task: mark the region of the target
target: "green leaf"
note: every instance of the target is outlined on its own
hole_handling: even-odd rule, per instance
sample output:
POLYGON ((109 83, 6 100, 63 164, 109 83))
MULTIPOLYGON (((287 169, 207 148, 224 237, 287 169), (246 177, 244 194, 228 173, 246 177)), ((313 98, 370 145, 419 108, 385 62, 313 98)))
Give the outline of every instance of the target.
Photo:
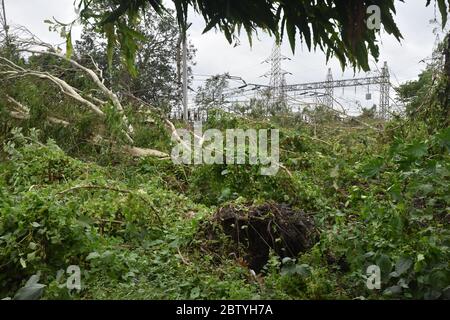
POLYGON ((87 261, 99 258, 101 255, 97 252, 91 252, 86 258, 87 261))
POLYGON ((220 17, 213 17, 209 22, 205 28, 202 32, 202 34, 204 34, 211 30, 214 27, 219 23, 220 19, 220 17))
POLYGON ((192 289, 190 294, 190 298, 193 299, 197 299, 200 295, 200 288, 198 287, 196 287, 192 289))
POLYGON ((445 271, 441 270, 434 270, 430 275, 429 279, 429 283, 432 287, 434 289, 439 291, 443 289, 445 285, 445 284, 449 283, 450 279, 449 273, 445 271))
POLYGON ((40 277, 40 272, 39 272, 36 274, 32 275, 28 281, 26 282, 25 286, 31 286, 37 284, 38 284, 40 277))
POLYGON ((400 276, 410 269, 413 263, 413 261, 409 258, 400 258, 397 262, 395 268, 395 272, 400 276))
POLYGON ((77 223, 82 226, 86 228, 89 228, 93 223, 94 225, 94 220, 87 216, 81 216, 77 219, 77 223))
POLYGON ((422 158, 423 156, 427 154, 427 149, 428 149, 426 144, 421 142, 418 142, 411 145, 406 148, 406 154, 409 158, 418 159, 422 158))
POLYGON ((393 295, 397 295, 401 293, 402 291, 402 287, 397 285, 387 288, 383 293, 385 295, 391 296, 393 295))
POLYGON ((440 146, 446 148, 447 151, 450 152, 450 128, 447 128, 443 130, 436 135, 436 138, 440 146))
POLYGON ((331 170, 330 175, 331 178, 335 178, 339 177, 339 165, 337 165, 331 170))
POLYGON ((20 288, 14 297, 14 300, 37 300, 42 296, 43 290, 46 286, 38 283, 40 277, 39 272, 38 274, 32 275, 25 285, 24 287, 20 288))
POLYGON ((423 270, 426 264, 425 260, 425 256, 421 253, 417 255, 417 260, 414 265, 414 270, 415 272, 419 272, 423 270))
POLYGON ((387 189, 387 190, 391 196, 394 201, 399 202, 402 198, 401 188, 399 184, 395 184, 393 185, 387 189))
POLYGON ((434 190, 434 186, 431 184, 423 184, 418 187, 418 190, 425 196, 433 192, 434 190))
POLYGON ((43 290, 46 286, 42 284, 34 284, 34 285, 21 288, 18 291, 14 297, 14 300, 37 300, 42 296, 43 290))
POLYGON ((69 58, 72 56, 73 52, 72 35, 72 30, 71 30, 67 33, 66 40, 66 57, 69 58))
POLYGON ((445 0, 439 0, 437 1, 439 9, 441 14, 442 22, 442 29, 444 30, 445 27, 447 22, 448 11, 447 6, 445 2, 445 0))
POLYGON ((297 28, 295 24, 296 23, 293 23, 292 19, 288 18, 286 21, 286 25, 287 33, 292 51, 294 54, 295 52, 296 40, 296 36, 297 28))
POLYGON ((33 261, 36 257, 36 251, 34 251, 28 254, 27 255, 27 261, 33 261))
POLYGON ((282 260, 282 264, 290 264, 295 263, 295 260, 289 257, 284 257, 282 260))
POLYGON ((302 265, 297 265, 295 271, 298 274, 303 277, 307 277, 311 275, 311 269, 309 265, 305 264, 300 264, 302 265))
POLYGON ((112 69, 112 64, 114 52, 114 49, 116 42, 115 28, 113 24, 112 23, 108 23, 103 26, 104 30, 107 40, 107 55, 108 65, 109 69, 112 69))
POLYGON ((381 158, 376 158, 372 160, 367 164, 363 167, 362 171, 362 175, 367 178, 370 178, 375 176, 379 174, 383 166, 384 162, 385 161, 381 158))
POLYGON ((392 263, 390 259, 387 255, 382 254, 376 261, 376 263, 380 268, 382 275, 382 277, 384 277, 383 275, 386 275, 390 273, 392 268, 392 263))

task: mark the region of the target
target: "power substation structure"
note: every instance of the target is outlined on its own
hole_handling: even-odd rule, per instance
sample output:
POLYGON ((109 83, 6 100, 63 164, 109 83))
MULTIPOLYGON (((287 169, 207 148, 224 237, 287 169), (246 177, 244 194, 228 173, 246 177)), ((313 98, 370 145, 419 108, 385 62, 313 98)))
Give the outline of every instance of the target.
POLYGON ((378 112, 380 117, 384 119, 388 119, 390 112, 390 74, 387 63, 385 62, 380 74, 381 75, 368 77, 338 80, 334 80, 332 74, 331 69, 328 70, 327 78, 326 81, 320 82, 313 82, 288 85, 283 86, 283 90, 288 93, 289 92, 296 96, 301 96, 306 92, 315 92, 318 90, 324 90, 325 92, 323 99, 323 104, 330 108, 333 108, 334 96, 334 88, 354 87, 361 86, 379 85, 380 91, 380 99, 378 112))

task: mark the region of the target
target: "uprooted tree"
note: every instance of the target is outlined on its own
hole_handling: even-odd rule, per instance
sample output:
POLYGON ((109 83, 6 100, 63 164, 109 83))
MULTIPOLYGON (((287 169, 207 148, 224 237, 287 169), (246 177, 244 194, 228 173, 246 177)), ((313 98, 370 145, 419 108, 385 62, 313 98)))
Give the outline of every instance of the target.
MULTIPOLYGON (((135 129, 129 118, 129 112, 156 113, 164 127, 177 138, 174 125, 165 117, 165 113, 149 103, 152 99, 136 92, 136 86, 123 89, 119 81, 123 82, 124 72, 114 80, 105 76, 107 70, 92 58, 102 56, 102 51, 95 48, 74 53, 72 48, 67 47, 65 53, 59 48, 44 42, 27 29, 21 26, 11 28, 6 22, 6 9, 2 6, 1 34, 0 77, 4 85, 0 90, 1 102, 0 109, 16 120, 29 120, 38 114, 45 114, 44 120, 54 125, 66 127, 76 125, 70 119, 75 113, 70 108, 79 110, 78 114, 89 114, 100 122, 102 128, 91 128, 95 134, 91 137, 92 143, 101 139, 108 141, 103 135, 105 128, 116 131, 112 144, 116 144, 121 140, 120 149, 134 156, 154 156, 160 158, 170 157, 167 153, 158 150, 135 147, 134 135, 135 129), (128 107, 130 99, 133 99, 132 110, 128 107), (40 97, 40 101, 36 103, 36 97, 40 97)), ((167 56, 168 49, 164 39, 154 38, 151 45, 156 48, 157 57, 164 55, 164 57, 154 69, 160 70, 158 81, 162 83, 161 74, 172 80, 165 84, 168 88, 153 88, 154 95, 163 91, 175 90, 178 85, 176 66, 176 52, 171 57, 167 56)), ((152 37, 152 30, 156 28, 155 36, 167 37, 177 31, 173 28, 166 30, 170 13, 159 22, 155 22, 147 29, 147 35, 152 37)), ((150 70, 145 70, 145 61, 140 69, 144 75, 144 85, 148 84, 150 70)), ((148 57, 151 49, 148 45, 142 54, 148 57)), ((174 34, 174 42, 169 45, 175 48, 178 41, 174 34)), ((67 33, 63 26, 62 35, 67 33)), ((133 82, 139 82, 139 78, 133 82)), ((154 96, 153 101, 158 99, 154 96)))
MULTIPOLYGON (((108 115, 108 111, 113 112, 118 120, 120 135, 127 144, 123 149, 134 156, 153 156, 161 158, 169 157, 168 154, 157 150, 140 148, 133 146, 134 142, 133 137, 134 129, 132 125, 129 121, 124 108, 117 94, 107 87, 104 82, 99 73, 80 64, 73 58, 69 58, 47 44, 34 42, 32 46, 39 46, 47 48, 47 50, 40 50, 25 48, 19 49, 19 51, 34 54, 38 56, 51 56, 65 63, 64 67, 56 65, 56 69, 63 73, 69 72, 70 68, 82 73, 81 77, 85 77, 89 79, 92 89, 84 92, 68 82, 60 75, 37 69, 29 68, 29 64, 22 59, 16 63, 5 57, 0 57, 0 77, 4 83, 10 83, 21 79, 28 78, 47 81, 55 89, 66 97, 74 100, 80 108, 83 108, 102 120, 107 120, 108 115)), ((31 111, 29 107, 24 103, 17 100, 8 94, 7 90, 1 90, 9 105, 9 115, 14 118, 19 119, 29 119, 31 111)), ((66 126, 70 125, 70 122, 52 115, 48 115, 47 119, 50 123, 66 126)), ((165 125, 171 133, 177 136, 174 125, 159 112, 165 125)))

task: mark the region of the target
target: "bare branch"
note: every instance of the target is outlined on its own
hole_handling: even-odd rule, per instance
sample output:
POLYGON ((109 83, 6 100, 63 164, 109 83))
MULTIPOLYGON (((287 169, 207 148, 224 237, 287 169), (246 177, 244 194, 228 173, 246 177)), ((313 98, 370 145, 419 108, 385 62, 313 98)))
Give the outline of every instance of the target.
POLYGON ((92 70, 82 65, 73 59, 69 58, 63 54, 53 51, 42 51, 30 49, 23 49, 19 50, 22 51, 37 54, 45 54, 57 57, 69 63, 73 66, 81 70, 91 78, 91 79, 102 92, 104 94, 110 99, 117 111, 123 115, 123 119, 125 130, 125 136, 129 142, 133 143, 133 139, 131 137, 134 131, 133 127, 130 125, 128 120, 124 113, 123 107, 117 95, 112 91, 105 86, 103 82, 96 73, 92 70))
MULTIPOLYGON (((24 105, 8 95, 6 96, 7 100, 11 103, 17 107, 16 111, 11 111, 9 112, 10 116, 16 119, 22 120, 26 120, 30 119, 30 109, 24 105)), ((65 127, 69 125, 70 125, 70 123, 64 120, 54 117, 50 116, 46 118, 50 123, 61 125, 65 127)))
POLYGON ((126 152, 135 157, 148 157, 146 156, 161 158, 170 158, 170 155, 166 153, 157 150, 151 149, 142 148, 126 146, 124 149, 126 152))
POLYGON ((102 83, 104 83, 103 72, 98 66, 98 65, 95 61, 91 55, 88 55, 97 72, 102 83))
POLYGON ((23 51, 36 54, 42 54, 51 55, 59 58, 71 64, 75 67, 81 70, 86 73, 97 86, 112 102, 118 111, 123 112, 123 108, 116 94, 107 88, 97 74, 92 70, 82 65, 73 59, 67 57, 63 54, 51 51, 43 51, 28 49, 22 49, 19 51, 23 51))
POLYGON ((19 111, 25 113, 29 113, 30 111, 30 109, 19 102, 10 96, 8 95, 6 95, 8 101, 15 105, 18 109, 19 107, 19 111))

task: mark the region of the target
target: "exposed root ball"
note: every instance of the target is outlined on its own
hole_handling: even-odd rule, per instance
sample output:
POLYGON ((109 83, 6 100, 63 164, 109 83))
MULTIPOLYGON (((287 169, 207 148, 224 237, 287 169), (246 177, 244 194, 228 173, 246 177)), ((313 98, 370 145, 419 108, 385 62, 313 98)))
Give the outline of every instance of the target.
POLYGON ((245 259, 250 268, 258 272, 264 267, 268 260, 270 247, 281 257, 296 257, 300 252, 304 252, 312 246, 317 240, 317 232, 314 226, 313 219, 301 211, 295 210, 288 205, 267 203, 257 206, 229 205, 219 209, 215 215, 215 219, 222 227, 225 233, 230 236, 236 243, 244 246, 247 250, 247 255, 245 259))

